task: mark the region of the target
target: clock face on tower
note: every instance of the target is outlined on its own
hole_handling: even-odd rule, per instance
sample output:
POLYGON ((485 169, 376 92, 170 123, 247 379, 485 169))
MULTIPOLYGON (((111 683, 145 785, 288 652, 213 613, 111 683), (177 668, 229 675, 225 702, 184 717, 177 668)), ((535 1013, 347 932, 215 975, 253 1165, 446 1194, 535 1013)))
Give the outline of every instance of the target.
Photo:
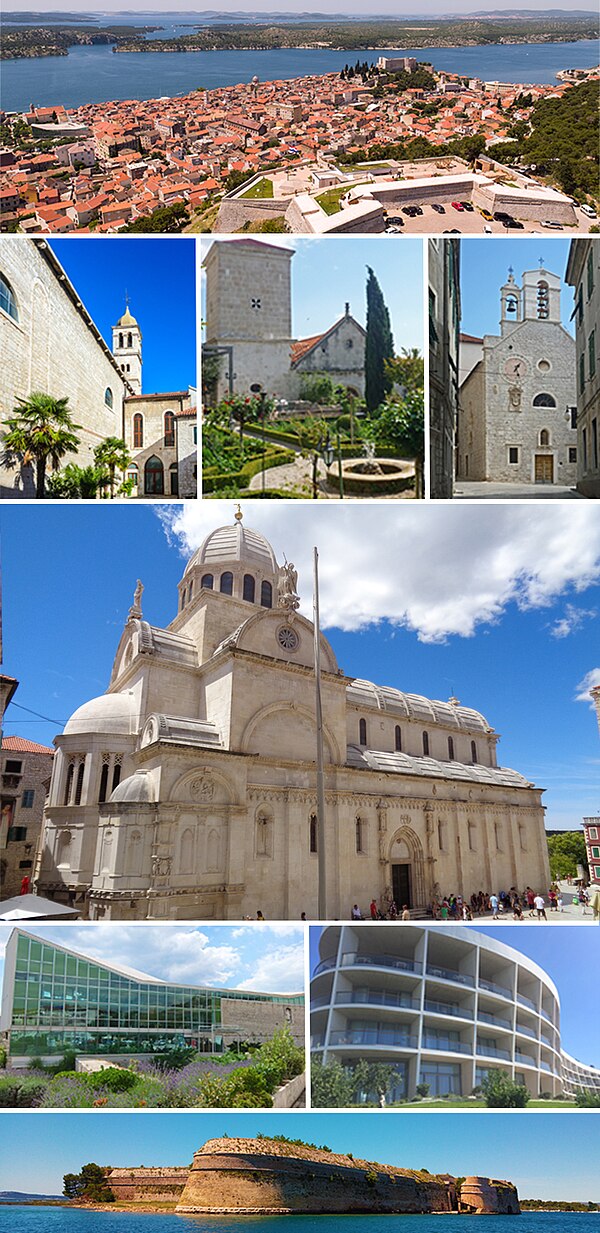
POLYGON ((288 626, 281 626, 277 632, 277 641, 282 649, 290 651, 296 651, 299 645, 299 637, 295 630, 288 626))
POLYGON ((510 358, 505 362, 503 371, 506 378, 513 380, 523 378, 527 375, 528 369, 527 362, 521 357, 515 356, 510 358))

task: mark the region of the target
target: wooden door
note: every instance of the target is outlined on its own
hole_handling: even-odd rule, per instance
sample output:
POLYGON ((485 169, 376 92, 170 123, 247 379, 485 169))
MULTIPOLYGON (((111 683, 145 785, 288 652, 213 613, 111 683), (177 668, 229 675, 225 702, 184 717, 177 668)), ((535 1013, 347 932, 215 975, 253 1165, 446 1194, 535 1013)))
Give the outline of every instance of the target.
POLYGON ((535 484, 550 484, 554 482, 553 468, 554 460, 552 455, 538 455, 535 455, 535 484))

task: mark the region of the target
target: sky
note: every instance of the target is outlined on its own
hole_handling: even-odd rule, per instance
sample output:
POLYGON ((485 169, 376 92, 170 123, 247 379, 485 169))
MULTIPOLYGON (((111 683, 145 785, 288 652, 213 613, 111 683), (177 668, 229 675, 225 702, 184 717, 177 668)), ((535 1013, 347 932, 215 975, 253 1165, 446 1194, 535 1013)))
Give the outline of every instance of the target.
POLYGON ((336 1152, 350 1152, 357 1158, 458 1176, 475 1175, 505 1179, 516 1184, 521 1197, 577 1201, 599 1201, 600 1193, 596 1136, 590 1132, 592 1113, 519 1113, 512 1110, 506 1113, 380 1113, 300 1113, 250 1112, 178 1113, 66 1113, 0 1114, 2 1157, 0 1164, 0 1189, 60 1195, 65 1172, 78 1172, 85 1163, 122 1166, 190 1165, 194 1152, 209 1138, 282 1134, 329 1147, 336 1152))
MULTIPOLYGON (((413 507, 407 503, 310 503, 246 501, 245 522, 268 536, 280 561, 285 553, 298 569, 302 610, 310 619, 312 608, 312 548, 320 547, 321 621, 345 674, 445 701, 452 695, 482 713, 499 734, 498 762, 518 770, 544 789, 548 828, 578 828, 582 817, 600 813, 598 728, 588 694, 589 685, 600 682, 600 509, 595 502, 478 505, 476 520, 468 503, 413 507)), ((77 706, 105 692, 138 577, 144 582, 144 618, 161 628, 176 615, 177 587, 188 557, 212 529, 233 522, 234 502, 213 500, 174 506, 104 503, 69 505, 4 503, 0 510, 2 544, 5 672, 21 682, 6 714, 4 734, 23 736, 49 746, 77 706)))
MULTIPOLYGON (((461 244, 461 305, 462 311, 461 328, 463 332, 477 336, 499 333, 500 311, 500 287, 508 280, 509 266, 513 267, 515 281, 519 286, 523 271, 539 270, 541 257, 545 269, 564 279, 568 259, 569 241, 541 235, 530 239, 511 239, 507 237, 463 240, 461 244), (485 257, 485 280, 482 279, 482 261, 485 257)), ((563 283, 561 294, 561 316, 563 326, 575 337, 574 321, 570 320, 574 307, 573 288, 563 283)))
MULTIPOLYGON (((270 237, 268 243, 293 249, 292 276, 293 337, 300 339, 324 332, 344 314, 345 303, 349 301, 351 313, 362 326, 366 324, 366 295, 367 265, 372 267, 381 287, 390 315, 397 354, 402 347, 424 349, 424 330, 422 300, 423 274, 423 255, 421 241, 401 238, 395 240, 388 236, 361 238, 357 237, 311 238, 293 236, 284 238, 270 237)), ((202 241, 203 257, 210 246, 210 241, 202 241)), ((204 319, 204 285, 202 314, 204 319)))
MULTIPOLYGON (((107 923, 93 925, 71 923, 53 926, 38 924, 26 929, 27 933, 49 940, 97 960, 126 967, 168 982, 274 993, 298 993, 304 990, 304 945, 302 928, 286 925, 242 926, 148 925, 107 923)), ((0 984, 3 972, 5 948, 12 930, 10 925, 0 924, 0 984)))
POLYGON ((193 240, 134 237, 67 239, 50 240, 50 246, 76 288, 84 304, 108 345, 112 350, 112 328, 125 310, 127 293, 131 313, 137 320, 142 332, 142 380, 144 393, 161 393, 184 390, 195 385, 196 360, 195 247, 193 240))
MULTIPOLYGON (((539 965, 553 981, 558 990, 561 1009, 561 1043, 566 1052, 588 1065, 600 1066, 600 1042, 598 1036, 598 1023, 600 1019, 600 988, 597 982, 590 982, 589 973, 598 967, 598 938, 595 929, 566 926, 558 929, 555 925, 532 924, 527 926, 506 924, 499 927, 471 926, 467 927, 512 947, 539 965)), ((323 929, 319 926, 310 926, 310 969, 312 973, 319 960, 318 942, 323 929)))

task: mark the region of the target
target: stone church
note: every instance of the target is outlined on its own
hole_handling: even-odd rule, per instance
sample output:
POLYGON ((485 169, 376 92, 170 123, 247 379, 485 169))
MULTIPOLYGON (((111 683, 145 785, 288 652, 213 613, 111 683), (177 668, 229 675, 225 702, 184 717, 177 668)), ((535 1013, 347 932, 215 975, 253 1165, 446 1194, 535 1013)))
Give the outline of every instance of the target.
MULTIPOLYGON (((0 236, 0 348, 3 360, 0 370, 0 426, 4 426, 19 401, 38 391, 68 398, 74 422, 81 426, 79 453, 65 456, 61 466, 73 463, 84 467, 93 463, 93 449, 109 436, 125 439, 133 459, 127 475, 134 480, 133 496, 195 496, 197 491, 196 392, 192 389, 172 393, 142 394, 142 331, 128 307, 112 330, 112 349, 105 341, 47 241, 20 237, 0 236)), ((26 463, 12 471, 0 467, 0 492, 3 498, 35 497, 33 467, 26 463)))
MULTIPOLYGON (((58 738, 36 886, 39 894, 75 905, 92 919, 238 919, 261 912, 269 919, 296 919, 317 914, 316 738, 313 623, 298 612, 297 575, 292 563, 281 564, 264 536, 244 526, 239 510, 232 524, 215 529, 191 557, 179 582, 176 614, 167 628, 154 627, 143 613, 140 580, 117 648, 108 692, 78 707, 58 738)), ((366 909, 371 897, 425 912, 434 894, 548 885, 549 875, 541 791, 517 771, 497 766, 497 734, 482 714, 452 699, 444 703, 345 676, 326 637, 320 635, 324 726, 328 917, 348 917, 354 901, 366 909)))
POLYGON ((292 335, 292 249, 248 238, 226 241, 213 241, 205 256, 206 286, 206 339, 202 354, 220 356, 219 374, 215 396, 215 402, 232 394, 247 395, 253 385, 259 385, 269 394, 279 399, 295 400, 300 397, 303 374, 327 373, 335 384, 343 385, 360 398, 364 395, 365 329, 350 315, 350 305, 346 304, 343 316, 323 333, 304 340, 295 340, 292 335))
POLYGON ((512 271, 500 292, 500 335, 486 335, 479 340, 469 335, 467 365, 461 354, 461 367, 467 371, 460 386, 457 443, 457 473, 459 479, 539 485, 575 485, 577 475, 576 353, 574 340, 561 323, 561 279, 542 267, 523 273, 520 287, 512 271))

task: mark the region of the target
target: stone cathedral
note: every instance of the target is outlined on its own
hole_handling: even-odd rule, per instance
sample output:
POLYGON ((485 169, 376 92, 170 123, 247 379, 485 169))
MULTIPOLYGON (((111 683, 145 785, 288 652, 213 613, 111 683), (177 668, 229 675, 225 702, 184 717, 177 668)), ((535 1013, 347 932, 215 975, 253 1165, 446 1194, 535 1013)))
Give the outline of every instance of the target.
POLYGON ((528 484, 574 485, 577 477, 576 358, 575 341, 561 323, 561 278, 541 267, 524 273, 519 287, 512 270, 500 292, 500 335, 486 335, 481 339, 469 339, 470 362, 459 392, 457 462, 459 479, 528 484))
MULTIPOLYGON (((153 626, 142 612, 143 585, 139 582, 117 650, 108 691, 77 709, 58 738, 36 885, 40 894, 75 904, 92 919, 238 919, 261 911, 270 920, 317 916, 316 738, 313 624, 298 611, 297 574, 292 563, 279 564, 271 544, 260 534, 244 526, 239 510, 232 524, 213 531, 189 560, 179 584, 176 615, 166 629, 153 626)), ((321 635, 322 698, 324 719, 328 917, 348 917, 354 901, 366 908, 372 896, 424 913, 435 894, 549 885, 541 792, 519 772, 497 766, 497 734, 484 717, 453 698, 443 703, 345 676, 327 639, 321 635)))
POLYGON ((327 373, 335 384, 343 385, 360 398, 364 395, 365 329, 351 316, 349 303, 345 305, 344 315, 323 333, 297 341, 292 337, 292 249, 252 239, 213 242, 205 256, 206 286, 206 340, 202 354, 216 354, 221 357, 215 401, 233 394, 247 395, 253 385, 260 385, 269 395, 286 400, 298 399, 302 376, 311 373, 327 373))

